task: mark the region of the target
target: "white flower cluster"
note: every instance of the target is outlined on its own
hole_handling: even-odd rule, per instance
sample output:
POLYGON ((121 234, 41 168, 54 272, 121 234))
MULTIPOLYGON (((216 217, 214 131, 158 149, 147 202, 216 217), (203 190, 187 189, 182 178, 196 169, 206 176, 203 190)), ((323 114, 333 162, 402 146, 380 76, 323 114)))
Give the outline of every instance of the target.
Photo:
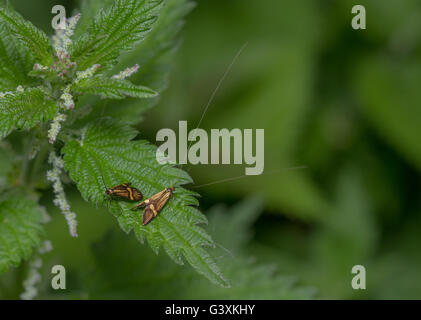
POLYGON ((42 213, 43 219, 42 223, 45 224, 49 223, 51 221, 51 217, 50 216, 47 212, 45 208, 46 207, 40 206, 41 211, 42 213))
MULTIPOLYGON (((63 105, 65 109, 69 110, 74 108, 75 104, 73 99, 73 95, 71 93, 72 85, 70 84, 65 87, 65 88, 60 98, 63 102, 63 105)), ((94 74, 101 66, 100 64, 94 64, 93 66, 83 71, 78 71, 76 74, 76 78, 74 82, 72 83, 76 83, 83 79, 89 78, 93 76, 94 74)))
POLYGON ((58 134, 59 134, 61 127, 61 123, 65 121, 67 117, 65 114, 61 114, 59 112, 54 118, 51 124, 50 128, 48 132, 48 136, 50 144, 53 144, 56 140, 58 134))
POLYGON ((63 100, 63 104, 65 108, 69 110, 74 108, 75 104, 74 105, 73 97, 70 92, 71 92, 71 85, 67 85, 63 91, 63 93, 60 97, 61 100, 63 100))
POLYGON ((120 72, 120 73, 113 76, 112 77, 112 78, 122 80, 126 78, 131 76, 131 75, 135 73, 139 70, 139 66, 140 65, 136 64, 134 66, 126 68, 125 70, 120 72))
POLYGON ((56 33, 53 37, 53 44, 56 51, 58 55, 63 54, 67 54, 67 51, 69 47, 72 43, 71 37, 73 36, 75 27, 79 20, 81 15, 79 12, 78 14, 68 19, 66 19, 66 28, 64 29, 57 29, 56 33))
POLYGON ((95 73, 101 66, 100 64, 94 64, 89 68, 83 71, 78 71, 76 74, 76 79, 75 81, 76 83, 81 80, 84 79, 92 77, 95 73))
POLYGON ((53 72, 59 72, 58 75, 60 78, 64 79, 64 77, 68 71, 70 69, 76 66, 76 63, 71 61, 70 59, 70 55, 65 52, 61 51, 57 53, 58 60, 54 62, 54 64, 50 67, 53 72))
POLYGON ((8 95, 10 95, 14 96, 14 93, 10 91, 5 91, 7 92, 0 92, 0 98, 4 98, 8 95))
POLYGON ((45 74, 42 73, 45 71, 49 71, 50 68, 46 66, 42 65, 38 63, 35 63, 33 67, 33 70, 36 71, 40 71, 39 76, 39 77, 44 78, 45 78, 45 74))
POLYGON ((45 240, 38 249, 38 250, 40 254, 44 254, 49 252, 53 250, 53 246, 50 240, 45 240))
MULTIPOLYGON (((4 92, 0 92, 0 98, 3 98, 7 96, 8 95, 15 96, 15 92, 10 91, 6 91, 4 92)), ((20 85, 16 88, 16 92, 20 92, 18 93, 24 92, 24 88, 20 85)))
MULTIPOLYGON (((38 270, 42 267, 42 259, 37 255, 29 262, 29 270, 27 278, 23 281, 24 292, 19 296, 23 300, 31 300, 35 298, 38 294, 38 290, 36 286, 41 280, 41 275, 38 270)), ((38 249, 39 254, 44 254, 51 251, 53 247, 50 240, 45 240, 38 249)))
POLYGON ((52 151, 49 156, 48 162, 54 167, 51 170, 47 171, 47 179, 53 183, 53 189, 56 197, 53 202, 58 207, 59 207, 62 213, 65 217, 69 228, 70 235, 74 237, 78 237, 77 230, 77 225, 76 214, 70 210, 70 206, 66 198, 64 191, 63 185, 61 181, 60 176, 64 167, 64 162, 61 157, 57 157, 54 151, 52 151))
POLYGON ((42 265, 42 261, 41 258, 37 257, 36 258, 29 262, 29 271, 28 276, 24 281, 23 283, 24 291, 19 297, 23 300, 31 300, 36 297, 36 296, 38 292, 37 288, 35 287, 41 280, 41 276, 38 270, 42 265))
POLYGON ((50 69, 46 66, 44 66, 38 63, 36 63, 35 65, 34 63, 33 69, 36 70, 47 70, 50 69))

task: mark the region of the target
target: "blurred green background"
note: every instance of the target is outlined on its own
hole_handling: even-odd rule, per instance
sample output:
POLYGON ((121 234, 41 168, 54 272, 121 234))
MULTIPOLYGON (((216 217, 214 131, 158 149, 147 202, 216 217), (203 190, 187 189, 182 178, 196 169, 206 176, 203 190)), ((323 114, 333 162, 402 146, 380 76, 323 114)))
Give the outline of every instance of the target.
MULTIPOLYGON (((232 289, 218 289, 186 267, 175 266, 162 252, 157 258, 148 247, 137 244, 132 236, 125 236, 107 210, 94 209, 69 186, 69 199, 78 215, 80 237, 74 240, 68 235, 64 219, 45 196, 43 203, 52 216, 47 235, 55 247, 44 260, 43 279, 39 298, 96 298, 119 299, 248 298, 421 299, 421 211, 420 182, 421 160, 421 4, 418 0, 362 1, 198 0, 194 9, 187 17, 169 83, 157 106, 142 114, 143 120, 138 126, 143 136, 154 143, 157 130, 168 127, 178 131, 178 120, 188 120, 190 129, 195 128, 214 89, 239 49, 248 43, 220 88, 203 121, 202 128, 265 128, 265 175, 200 188, 201 208, 210 218, 209 231, 231 253, 219 248, 218 262, 234 284, 232 289), (58 263, 67 267, 67 290, 58 293, 49 288, 51 266, 58 263), (356 3, 365 5, 367 12, 367 30, 351 29, 351 9, 356 3), (353 265, 365 265, 367 272, 367 289, 356 291, 351 286, 353 265), (303 165, 308 169, 286 171, 282 169, 303 165)), ((74 1, 32 1, 12 1, 18 11, 46 31, 50 31, 51 7, 58 3, 73 8, 74 1)), ((185 166, 197 185, 244 174, 244 166, 234 165, 185 166)), ((23 265, 0 277, 0 298, 19 298, 27 266, 23 265)))

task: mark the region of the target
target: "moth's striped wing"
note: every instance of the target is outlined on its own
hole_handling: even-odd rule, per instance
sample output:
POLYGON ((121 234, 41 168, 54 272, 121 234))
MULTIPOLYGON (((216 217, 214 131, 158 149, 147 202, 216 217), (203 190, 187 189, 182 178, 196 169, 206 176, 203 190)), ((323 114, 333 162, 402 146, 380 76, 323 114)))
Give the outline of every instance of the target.
POLYGON ((160 212, 167 202, 171 196, 172 194, 171 190, 167 190, 161 197, 156 200, 156 203, 155 208, 157 212, 160 212))
POLYGON ((152 207, 150 205, 146 207, 143 213, 142 220, 142 224, 145 225, 146 225, 156 216, 154 212, 152 207))
POLYGON ((111 195, 109 196, 116 197, 126 199, 128 199, 132 201, 140 201, 143 197, 142 193, 137 189, 130 186, 130 183, 126 183, 119 185, 106 190, 106 194, 111 195))
POLYGON ((151 220, 157 216, 157 215, 162 209, 168 201, 170 198, 172 194, 172 190, 168 188, 167 188, 148 199, 144 201, 143 206, 147 205, 145 209, 144 209, 142 221, 143 225, 144 225, 148 224, 151 220))

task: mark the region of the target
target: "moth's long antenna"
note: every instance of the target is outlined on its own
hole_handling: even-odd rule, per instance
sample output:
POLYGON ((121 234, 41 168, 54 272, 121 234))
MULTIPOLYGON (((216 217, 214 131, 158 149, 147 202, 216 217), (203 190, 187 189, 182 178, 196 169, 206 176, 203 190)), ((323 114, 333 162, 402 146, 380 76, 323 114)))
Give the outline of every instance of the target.
MULTIPOLYGON (((252 177, 248 175, 242 175, 240 176, 232 177, 220 180, 215 181, 197 186, 192 186, 191 189, 195 189, 220 183, 227 182, 244 178, 248 177, 252 177)), ((276 171, 269 172, 259 175, 260 176, 270 174, 275 174, 280 173, 284 171, 297 170, 302 169, 306 169, 309 167, 305 166, 297 166, 295 167, 286 168, 276 171)))
POLYGON ((220 244, 216 242, 214 242, 217 246, 227 253, 231 258, 235 259, 235 257, 233 253, 231 251, 220 244))
MULTIPOLYGON (((240 49, 236 54, 219 81, 216 87, 212 93, 209 100, 208 101, 202 114, 197 126, 195 130, 197 130, 200 126, 209 107, 216 95, 220 87, 228 74, 236 61, 242 52, 246 47, 248 43, 246 42, 240 49)), ((187 159, 188 151, 190 148, 193 141, 190 141, 189 145, 188 145, 186 157, 182 163, 180 168, 182 168, 187 159)))

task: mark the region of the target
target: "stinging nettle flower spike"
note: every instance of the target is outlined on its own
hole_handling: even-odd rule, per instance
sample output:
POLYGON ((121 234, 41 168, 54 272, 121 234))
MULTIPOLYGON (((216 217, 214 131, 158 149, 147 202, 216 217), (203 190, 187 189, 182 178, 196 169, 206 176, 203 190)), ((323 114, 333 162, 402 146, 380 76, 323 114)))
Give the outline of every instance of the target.
POLYGON ((53 250, 53 246, 50 240, 44 240, 41 245, 38 249, 38 250, 40 254, 44 254, 49 252, 53 250))
POLYGON ((69 204, 65 195, 63 185, 61 181, 60 176, 64 167, 64 162, 62 158, 56 156, 55 152, 53 150, 49 156, 48 162, 51 164, 53 168, 47 172, 47 179, 53 183, 53 188, 55 196, 56 196, 53 202, 57 207, 59 207, 67 222, 69 228, 69 232, 71 236, 76 237, 78 236, 77 231, 77 226, 76 213, 72 212, 69 204))
POLYGON ((130 76, 135 73, 139 70, 139 66, 140 65, 136 64, 134 66, 126 68, 125 70, 120 72, 120 73, 113 76, 111 77, 115 79, 123 80, 126 78, 130 77, 130 76))
POLYGON ((76 78, 75 83, 83 79, 89 78, 92 77, 101 66, 100 64, 94 64, 89 68, 83 71, 78 71, 76 74, 76 78))
POLYGON ((39 271, 43 264, 42 260, 40 256, 53 250, 52 244, 50 240, 44 240, 38 250, 39 255, 35 255, 29 262, 29 270, 28 274, 26 278, 23 282, 24 292, 19 296, 23 300, 32 300, 37 296, 38 292, 36 285, 42 281, 42 277, 39 271))
POLYGON ((65 108, 65 109, 69 110, 74 108, 75 104, 74 105, 73 97, 70 92, 71 92, 71 85, 68 85, 63 91, 63 93, 60 97, 61 100, 63 100, 63 104, 65 108))
POLYGON ((7 95, 11 95, 14 96, 14 93, 9 91, 5 92, 0 92, 0 98, 3 98, 7 96, 7 95))
POLYGON ((27 278, 25 279, 23 283, 24 291, 19 297, 23 300, 31 300, 33 299, 37 296, 38 292, 36 285, 41 282, 41 274, 39 273, 39 269, 42 265, 42 261, 40 257, 35 257, 37 258, 32 259, 29 264, 29 270, 27 278))
POLYGON ((67 117, 66 115, 58 113, 54 118, 51 124, 50 128, 48 132, 48 136, 50 144, 53 144, 56 140, 58 134, 59 134, 61 127, 61 123, 65 121, 67 117))
POLYGON ((48 70, 48 67, 42 65, 38 63, 36 63, 35 65, 34 63, 33 69, 36 70, 48 70))
POLYGON ((15 93, 20 93, 24 92, 24 90, 23 86, 19 85, 16 89, 16 92, 7 91, 3 92, 0 92, 0 98, 4 98, 8 95, 15 96, 15 93))

